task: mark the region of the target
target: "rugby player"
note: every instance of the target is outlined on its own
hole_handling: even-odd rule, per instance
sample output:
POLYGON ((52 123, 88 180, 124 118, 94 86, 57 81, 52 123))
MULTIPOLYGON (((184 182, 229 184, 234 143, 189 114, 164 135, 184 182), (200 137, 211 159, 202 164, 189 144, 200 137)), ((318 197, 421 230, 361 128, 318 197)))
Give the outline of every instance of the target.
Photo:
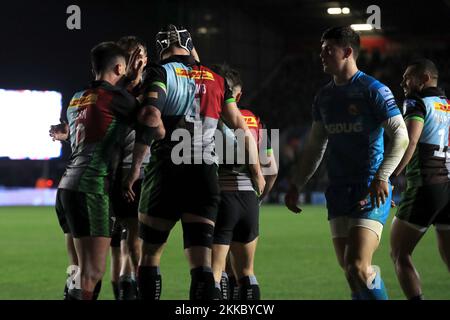
POLYGON ((304 154, 297 168, 297 175, 290 187, 285 199, 287 207, 296 214, 302 210, 297 207, 299 192, 315 172, 328 145, 329 155, 327 166, 330 184, 326 192, 328 215, 333 243, 339 264, 343 269, 354 299, 387 299, 385 287, 377 268, 372 268, 372 256, 378 247, 384 223, 388 217, 391 201, 392 189, 389 178, 401 159, 408 144, 408 136, 405 124, 390 89, 372 77, 358 70, 356 63, 360 47, 359 35, 349 27, 334 27, 325 31, 321 40, 322 44, 320 56, 324 71, 334 78, 317 93, 313 105, 313 123, 304 154), (390 145, 384 150, 383 131, 390 137, 390 145))
POLYGON ((137 61, 139 50, 134 52, 127 67, 125 52, 113 42, 106 42, 95 46, 91 52, 92 67, 95 78, 89 89, 78 92, 73 97, 67 110, 72 151, 69 163, 58 187, 56 205, 56 209, 63 232, 66 225, 73 239, 79 268, 77 275, 79 279, 79 285, 68 289, 68 298, 79 300, 92 300, 95 286, 100 282, 105 271, 107 254, 110 243, 110 205, 109 201, 110 185, 120 146, 125 136, 127 124, 134 120, 139 105, 136 99, 123 88, 136 77, 143 64, 137 61))
MULTIPOLYGON (((111 249, 115 251, 114 246, 120 246, 120 265, 119 276, 114 275, 114 278, 118 278, 117 284, 118 296, 118 300, 133 300, 137 299, 137 284, 135 274, 139 260, 140 250, 140 241, 138 235, 138 207, 144 166, 149 162, 150 153, 148 153, 143 161, 139 178, 133 185, 133 189, 136 195, 135 199, 129 203, 122 195, 122 181, 128 174, 131 165, 132 155, 135 139, 135 130, 129 127, 124 145, 121 151, 121 161, 115 177, 111 198, 115 219, 116 229, 111 242, 111 249)), ((143 65, 135 81, 129 85, 128 89, 138 100, 142 98, 143 88, 142 81, 144 70, 147 64, 147 48, 144 41, 135 36, 125 36, 118 40, 117 44, 130 56, 138 49, 140 50, 140 55, 138 59, 143 65)), ((117 264, 113 259, 111 266, 117 264)), ((113 288, 115 287, 115 283, 113 283, 113 288)))
MULTIPOLYGON (((246 149, 252 158, 251 172, 257 191, 262 192, 265 184, 258 161, 256 145, 224 79, 206 67, 195 61, 191 54, 193 43, 188 31, 169 24, 166 30, 159 32, 156 37, 157 50, 161 61, 161 66, 152 68, 147 79, 149 85, 144 95, 143 105, 146 112, 140 120, 145 120, 158 122, 162 119, 166 135, 163 140, 154 142, 151 147, 152 158, 146 168, 139 207, 140 236, 143 242, 138 271, 138 286, 140 299, 160 299, 162 280, 159 268, 162 253, 171 229, 181 218, 185 253, 189 263, 191 276, 190 299, 215 299, 215 285, 211 265, 211 250, 214 225, 220 200, 217 176, 217 157, 214 152, 214 135, 220 115, 230 127, 244 130, 246 134, 246 149)), ((148 148, 149 143, 136 141, 131 171, 125 185, 127 196, 132 199, 134 195, 131 185, 137 179, 143 156, 148 148)))
POLYGON ((406 298, 413 300, 424 299, 419 275, 412 261, 412 254, 416 246, 431 224, 435 225, 440 255, 450 271, 450 175, 448 166, 449 156, 448 152, 450 116, 450 102, 443 91, 437 87, 438 81, 438 70, 432 60, 422 59, 410 63, 404 73, 401 85, 405 93, 404 110, 404 115, 409 135, 409 144, 405 154, 393 175, 399 175, 406 166, 407 189, 402 195, 400 204, 391 228, 391 256, 394 263, 397 276, 406 298))
MULTIPOLYGON (((69 265, 66 270, 67 276, 64 288, 63 295, 63 299, 66 300, 68 299, 68 291, 69 287, 73 286, 73 281, 79 270, 78 262, 78 258, 75 250, 73 238, 70 232, 70 230, 65 217, 57 212, 58 214, 58 220, 64 234, 67 253, 68 253, 69 265)), ((49 134, 53 141, 67 141, 69 137, 69 128, 68 123, 60 119, 61 123, 50 127, 49 134)), ((101 286, 99 284, 98 288, 101 286)))
MULTIPOLYGON (((259 232, 259 204, 265 195, 269 193, 276 179, 278 170, 271 148, 267 132, 263 132, 264 126, 256 115, 249 110, 239 109, 243 116, 257 143, 260 154, 264 152, 269 160, 264 174, 266 184, 262 195, 258 198, 251 180, 251 176, 246 163, 226 163, 227 156, 225 153, 219 166, 219 183, 221 191, 221 200, 214 232, 214 237, 212 251, 212 264, 216 286, 221 287, 222 299, 228 299, 233 297, 235 285, 233 278, 238 279, 237 283, 239 290, 238 298, 242 300, 260 300, 260 289, 254 271, 254 259, 259 232), (225 272, 226 268, 227 256, 230 250, 233 257, 231 261, 235 275, 229 270, 225 272), (268 142, 263 145, 263 137, 268 142), (232 279, 230 285, 227 279, 232 279)), ((232 91, 233 96, 238 103, 242 93, 242 81, 238 72, 222 64, 214 69, 217 73, 225 78, 232 91)), ((238 154, 239 145, 235 134, 220 120, 218 127, 222 132, 226 145, 233 146, 234 155, 238 154)), ((229 150, 225 147, 225 152, 229 150)))

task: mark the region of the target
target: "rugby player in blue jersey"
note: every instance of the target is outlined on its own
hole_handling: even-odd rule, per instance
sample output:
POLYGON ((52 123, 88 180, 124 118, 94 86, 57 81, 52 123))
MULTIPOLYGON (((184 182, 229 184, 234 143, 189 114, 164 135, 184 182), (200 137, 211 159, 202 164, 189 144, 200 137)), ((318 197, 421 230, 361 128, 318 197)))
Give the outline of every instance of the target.
POLYGON ((389 214, 392 190, 389 180, 390 176, 402 158, 408 144, 408 136, 405 124, 390 89, 372 77, 358 70, 356 61, 360 47, 359 35, 349 27, 334 27, 325 31, 322 36, 321 57, 324 71, 334 78, 318 91, 313 104, 313 122, 309 139, 305 147, 304 155, 300 161, 285 200, 287 207, 296 214, 302 211, 297 206, 299 192, 313 175, 320 163, 327 147, 330 154, 327 165, 330 184, 326 192, 327 206, 332 238, 338 261, 344 272, 352 293, 352 299, 387 299, 386 291, 379 272, 372 265, 372 257, 379 244, 383 226, 389 214), (390 138, 390 144, 385 151, 383 136, 384 130, 390 138))
POLYGON ((423 299, 420 278, 412 262, 412 253, 416 246, 431 224, 435 224, 440 255, 450 271, 450 183, 448 162, 450 157, 448 152, 450 115, 450 102, 443 91, 437 87, 438 79, 438 71, 433 61, 422 59, 409 64, 403 76, 402 86, 405 94, 404 109, 404 116, 408 130, 409 138, 409 145, 401 162, 393 174, 398 176, 406 166, 407 190, 403 193, 398 211, 393 221, 391 232, 391 253, 398 279, 405 295, 408 299, 417 300, 423 299))

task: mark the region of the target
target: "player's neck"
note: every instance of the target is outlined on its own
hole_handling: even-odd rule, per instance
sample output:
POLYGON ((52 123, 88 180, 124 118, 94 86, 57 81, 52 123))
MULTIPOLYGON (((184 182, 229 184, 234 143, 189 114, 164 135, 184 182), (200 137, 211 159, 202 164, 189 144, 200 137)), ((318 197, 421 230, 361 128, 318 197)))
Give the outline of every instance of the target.
POLYGON ((333 77, 335 85, 340 86, 348 84, 349 82, 358 71, 356 64, 351 64, 347 66, 343 68, 343 69, 339 74, 333 75, 333 77))
POLYGON ((95 80, 98 81, 103 81, 107 82, 112 85, 115 86, 120 78, 110 73, 106 73, 102 74, 96 75, 95 80))

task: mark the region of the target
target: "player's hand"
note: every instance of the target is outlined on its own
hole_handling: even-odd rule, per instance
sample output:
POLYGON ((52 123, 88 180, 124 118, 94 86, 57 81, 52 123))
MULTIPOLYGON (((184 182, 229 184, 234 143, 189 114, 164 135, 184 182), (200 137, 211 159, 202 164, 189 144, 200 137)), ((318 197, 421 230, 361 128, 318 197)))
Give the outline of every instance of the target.
MULTIPOLYGON (((388 182, 375 179, 373 179, 369 187, 368 194, 369 195, 371 200, 372 206, 376 206, 378 208, 382 205, 380 204, 385 204, 386 200, 386 199, 389 195, 389 186, 388 182)), ((368 200, 362 200, 359 202, 363 205, 368 200)))
POLYGON ((287 208, 291 211, 295 213, 299 213, 303 210, 297 206, 299 196, 299 192, 297 187, 293 184, 291 184, 285 196, 285 204, 287 208))
POLYGON ((265 179, 260 169, 257 174, 253 175, 252 178, 253 184, 256 189, 256 191, 259 198, 262 194, 264 190, 265 186, 265 179))
POLYGON ((130 56, 130 57, 127 64, 126 73, 126 77, 133 83, 138 83, 140 79, 139 78, 142 74, 144 66, 143 56, 140 48, 137 48, 130 56))
POLYGON ((136 196, 135 193, 132 188, 134 184, 138 179, 140 174, 139 170, 131 170, 127 176, 125 178, 122 183, 122 194, 124 197, 128 202, 133 202, 136 196))
POLYGON ((64 141, 68 139, 69 135, 69 127, 67 123, 61 123, 57 125, 51 125, 50 128, 49 132, 49 136, 52 137, 52 141, 56 141, 56 140, 60 141, 64 141))

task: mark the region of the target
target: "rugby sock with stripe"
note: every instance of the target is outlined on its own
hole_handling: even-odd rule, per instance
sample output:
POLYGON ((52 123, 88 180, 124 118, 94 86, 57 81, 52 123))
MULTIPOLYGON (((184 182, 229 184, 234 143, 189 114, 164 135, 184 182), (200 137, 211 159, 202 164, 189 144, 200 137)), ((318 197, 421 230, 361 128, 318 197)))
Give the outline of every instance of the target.
POLYGON ((93 300, 93 292, 88 291, 80 289, 69 289, 68 292, 68 300, 93 300))
POLYGON ((102 284, 102 280, 98 281, 94 289, 93 294, 92 300, 97 300, 99 296, 101 289, 102 284))
POLYGON ((220 287, 222 300, 230 300, 229 282, 228 275, 226 272, 222 272, 222 274, 220 282, 220 287))
POLYGON ((191 270, 190 300, 212 300, 216 298, 216 291, 215 282, 212 270, 210 267, 203 266, 192 269, 191 270))
POLYGON ((161 295, 162 287, 162 279, 159 267, 153 266, 139 266, 137 274, 138 276, 138 294, 140 300, 159 300, 161 295))
POLYGON ((117 282, 115 281, 111 281, 113 292, 115 300, 118 300, 119 298, 119 286, 117 282))
POLYGON ((260 290, 259 285, 255 276, 251 275, 252 276, 247 276, 240 279, 239 282, 239 299, 242 300, 260 300, 260 290))
POLYGON ((135 279, 133 275, 126 274, 119 277, 119 300, 136 300, 137 298, 137 284, 135 279))
POLYGON ((235 277, 233 276, 235 275, 228 275, 229 289, 229 296, 230 300, 239 300, 239 288, 235 277))

